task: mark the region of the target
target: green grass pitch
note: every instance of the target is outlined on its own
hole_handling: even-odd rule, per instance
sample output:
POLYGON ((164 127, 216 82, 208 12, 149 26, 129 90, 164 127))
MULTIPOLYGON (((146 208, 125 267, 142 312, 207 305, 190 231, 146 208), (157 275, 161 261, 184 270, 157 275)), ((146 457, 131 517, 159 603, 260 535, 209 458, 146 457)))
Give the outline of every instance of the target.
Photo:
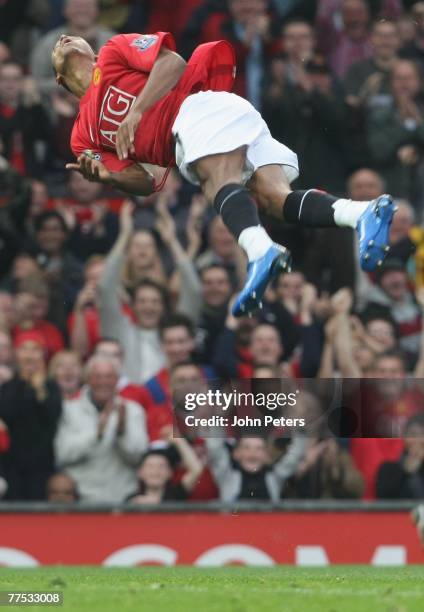
POLYGON ((126 569, 115 569, 96 567, 52 567, 23 570, 0 568, 0 590, 39 591, 64 591, 64 605, 59 607, 45 606, 5 606, 0 609, 53 610, 79 612, 213 612, 316 612, 422 612, 424 608, 424 566, 412 566, 401 568, 379 568, 367 566, 336 566, 312 569, 281 566, 272 568, 232 567, 209 569, 186 567, 165 568, 159 567, 145 567, 126 569))

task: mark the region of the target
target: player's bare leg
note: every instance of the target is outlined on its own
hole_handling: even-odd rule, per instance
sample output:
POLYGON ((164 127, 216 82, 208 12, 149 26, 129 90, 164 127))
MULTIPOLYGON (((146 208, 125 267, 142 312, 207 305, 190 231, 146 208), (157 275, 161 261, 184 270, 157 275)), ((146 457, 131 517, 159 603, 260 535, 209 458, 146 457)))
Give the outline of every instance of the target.
POLYGON ((290 269, 290 256, 287 249, 274 243, 260 223, 257 207, 248 189, 242 184, 243 176, 243 170, 246 164, 246 146, 227 153, 206 156, 196 161, 193 165, 200 182, 204 195, 222 217, 224 222, 246 253, 249 261, 247 281, 233 308, 233 313, 238 316, 251 312, 261 306, 262 296, 269 281, 281 271, 290 269))
POLYGON ((360 262, 363 269, 367 271, 372 271, 382 263, 389 250, 389 230, 396 208, 390 196, 384 195, 371 202, 360 202, 336 197, 318 190, 296 191, 291 190, 286 176, 282 167, 278 165, 268 165, 260 168, 255 172, 248 185, 254 194, 260 207, 269 214, 286 222, 298 224, 309 227, 350 227, 358 231, 359 241, 360 262))

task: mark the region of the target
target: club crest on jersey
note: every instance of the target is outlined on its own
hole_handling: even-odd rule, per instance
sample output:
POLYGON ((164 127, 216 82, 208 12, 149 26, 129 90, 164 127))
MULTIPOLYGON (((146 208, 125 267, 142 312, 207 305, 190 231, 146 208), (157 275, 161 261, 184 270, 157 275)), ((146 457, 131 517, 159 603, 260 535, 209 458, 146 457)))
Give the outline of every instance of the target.
POLYGON ((155 35, 145 35, 133 40, 130 45, 136 47, 139 51, 143 52, 150 48, 156 42, 158 37, 155 35))
POLYGON ((102 75, 101 71, 99 67, 96 67, 93 73, 93 78, 92 80, 94 85, 96 86, 100 83, 102 75))

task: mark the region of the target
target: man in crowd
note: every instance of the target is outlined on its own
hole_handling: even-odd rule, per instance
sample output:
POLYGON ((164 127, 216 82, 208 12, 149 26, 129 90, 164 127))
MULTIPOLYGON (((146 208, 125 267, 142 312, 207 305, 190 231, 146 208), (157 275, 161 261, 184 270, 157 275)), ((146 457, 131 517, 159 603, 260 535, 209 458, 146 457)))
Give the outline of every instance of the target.
POLYGON ((120 397, 117 392, 119 370, 115 361, 104 357, 93 356, 86 365, 87 386, 77 398, 65 402, 55 441, 55 456, 57 466, 71 476, 76 484, 81 500, 117 503, 124 501, 137 487, 136 467, 147 447, 147 437, 144 413, 138 404, 120 397))

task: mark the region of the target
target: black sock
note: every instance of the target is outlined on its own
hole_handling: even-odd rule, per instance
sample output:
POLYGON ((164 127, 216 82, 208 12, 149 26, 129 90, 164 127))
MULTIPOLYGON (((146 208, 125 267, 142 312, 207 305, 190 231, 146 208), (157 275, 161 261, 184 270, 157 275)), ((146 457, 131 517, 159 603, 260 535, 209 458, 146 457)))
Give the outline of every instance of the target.
POLYGON ((299 190, 291 192, 287 197, 283 207, 283 214, 284 220, 288 223, 293 223, 310 227, 332 227, 336 226, 332 204, 339 199, 324 192, 313 190, 301 191, 299 190))
POLYGON ((234 183, 226 185, 220 189, 215 198, 214 203, 214 208, 218 214, 220 214, 225 224, 233 235, 238 239, 242 231, 248 227, 260 225, 260 222, 256 205, 248 189, 239 184, 234 183))

